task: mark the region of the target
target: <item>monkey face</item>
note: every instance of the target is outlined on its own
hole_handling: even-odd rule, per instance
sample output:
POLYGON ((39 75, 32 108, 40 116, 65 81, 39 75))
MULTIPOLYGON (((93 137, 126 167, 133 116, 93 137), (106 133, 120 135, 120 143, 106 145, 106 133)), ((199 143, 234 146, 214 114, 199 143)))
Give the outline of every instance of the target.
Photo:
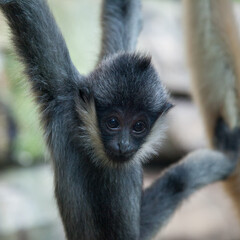
POLYGON ((124 111, 120 109, 113 109, 115 110, 102 112, 98 114, 99 118, 99 126, 101 134, 103 144, 107 155, 112 161, 117 162, 124 162, 130 160, 138 150, 151 129, 151 126, 153 122, 146 113, 142 112, 130 112, 124 111))
MULTIPOLYGON (((86 79, 92 94, 91 98, 83 98, 81 93, 80 96, 86 104, 91 99, 93 104, 91 108, 85 107, 90 113, 94 108, 96 111, 96 119, 94 114, 89 118, 85 125, 88 126, 90 121, 91 123, 87 133, 91 136, 92 149, 94 149, 90 156, 94 156, 94 161, 97 162, 96 159, 100 159, 107 165, 109 161, 117 163, 126 162, 131 160, 141 162, 146 161, 153 154, 157 154, 157 149, 159 149, 163 126, 160 116, 164 115, 171 107, 168 94, 161 82, 157 73, 151 63, 151 59, 147 57, 135 54, 123 53, 103 60, 99 65, 86 79), (158 118, 159 122, 153 132, 151 129, 158 118), (94 128, 95 134, 92 134, 94 128), (93 123, 91 119, 95 119, 93 123)), ((79 118, 83 119, 85 109, 79 118)))

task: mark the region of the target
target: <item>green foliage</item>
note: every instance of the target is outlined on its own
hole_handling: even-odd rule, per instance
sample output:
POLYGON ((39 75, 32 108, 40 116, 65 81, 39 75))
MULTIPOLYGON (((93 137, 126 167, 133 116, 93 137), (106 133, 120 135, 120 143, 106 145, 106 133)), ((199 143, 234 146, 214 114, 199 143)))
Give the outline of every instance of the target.
POLYGON ((42 158, 43 152, 43 145, 42 135, 40 132, 40 127, 37 115, 36 106, 33 101, 33 96, 32 98, 29 92, 29 89, 26 78, 22 73, 24 69, 14 55, 11 53, 6 56, 6 71, 10 85, 11 96, 10 103, 11 108, 13 112, 13 116, 17 124, 17 137, 14 144, 14 158, 22 164, 27 165, 36 160, 42 158))

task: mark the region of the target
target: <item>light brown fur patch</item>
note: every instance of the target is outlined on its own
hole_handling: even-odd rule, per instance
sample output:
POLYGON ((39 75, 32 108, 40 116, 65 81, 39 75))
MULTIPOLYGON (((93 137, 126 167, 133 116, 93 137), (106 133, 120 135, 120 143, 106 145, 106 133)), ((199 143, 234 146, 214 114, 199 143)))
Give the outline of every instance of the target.
POLYGON ((97 165, 102 164, 98 162, 101 161, 104 165, 108 165, 110 161, 109 160, 105 153, 101 138, 100 137, 100 133, 98 127, 96 111, 94 100, 93 99, 88 102, 86 102, 79 100, 77 103, 77 111, 81 120, 83 122, 80 127, 81 131, 81 136, 84 145, 90 156, 94 161, 97 165))

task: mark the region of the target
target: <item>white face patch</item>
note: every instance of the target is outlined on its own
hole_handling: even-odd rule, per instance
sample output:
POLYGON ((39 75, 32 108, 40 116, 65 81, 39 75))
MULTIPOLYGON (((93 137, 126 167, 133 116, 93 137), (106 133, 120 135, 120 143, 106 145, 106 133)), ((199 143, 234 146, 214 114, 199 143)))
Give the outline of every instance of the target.
POLYGON ((160 116, 155 123, 152 128, 148 136, 147 137, 145 142, 137 152, 131 161, 136 162, 145 162, 152 158, 150 157, 157 156, 159 153, 160 148, 162 145, 162 143, 165 137, 167 126, 165 122, 165 116, 160 116))
POLYGON ((80 127, 81 133, 79 137, 81 138, 81 142, 85 148, 91 159, 97 165, 109 165, 109 162, 111 162, 108 158, 105 153, 103 144, 101 139, 97 121, 97 118, 95 105, 93 100, 88 101, 90 102, 85 102, 81 100, 78 100, 76 104, 77 106, 77 111, 81 120, 83 122, 80 127))

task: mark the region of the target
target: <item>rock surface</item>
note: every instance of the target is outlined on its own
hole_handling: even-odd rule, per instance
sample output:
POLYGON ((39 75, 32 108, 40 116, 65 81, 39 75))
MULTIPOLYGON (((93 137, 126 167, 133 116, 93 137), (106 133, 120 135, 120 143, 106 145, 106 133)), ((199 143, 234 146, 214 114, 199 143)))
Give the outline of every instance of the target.
POLYGON ((0 239, 3 240, 28 239, 32 240, 55 239, 63 239, 63 234, 53 195, 54 190, 53 185, 52 173, 49 166, 40 166, 25 169, 19 168, 8 170, 1 172, 0 177, 0 239))

